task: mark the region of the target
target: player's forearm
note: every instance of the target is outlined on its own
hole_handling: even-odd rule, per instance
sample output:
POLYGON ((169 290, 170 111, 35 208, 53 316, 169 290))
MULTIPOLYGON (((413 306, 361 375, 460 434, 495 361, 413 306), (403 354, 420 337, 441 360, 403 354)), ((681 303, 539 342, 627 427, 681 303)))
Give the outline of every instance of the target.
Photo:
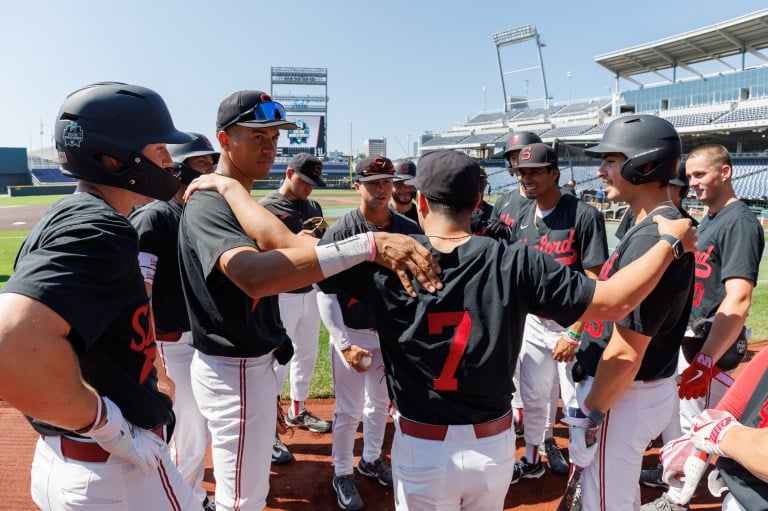
POLYGON ((606 412, 620 399, 631 385, 640 366, 640 361, 629 360, 616 357, 604 358, 599 363, 590 393, 584 400, 585 407, 589 410, 598 410, 606 412))
POLYGON ((701 349, 702 353, 708 354, 715 361, 719 360, 729 347, 738 337, 746 321, 751 301, 751 291, 749 294, 741 293, 728 293, 718 309, 709 334, 701 349))
POLYGON ((617 321, 625 317, 640 304, 657 285, 666 269, 673 259, 671 248, 668 242, 660 240, 643 255, 611 276, 608 280, 597 282, 595 292, 591 303, 579 321, 602 320, 617 321))
POLYGON ((764 482, 768 482, 768 428, 762 428, 758 429, 744 426, 734 426, 727 433, 721 442, 720 447, 726 455, 743 465, 746 469, 764 482))

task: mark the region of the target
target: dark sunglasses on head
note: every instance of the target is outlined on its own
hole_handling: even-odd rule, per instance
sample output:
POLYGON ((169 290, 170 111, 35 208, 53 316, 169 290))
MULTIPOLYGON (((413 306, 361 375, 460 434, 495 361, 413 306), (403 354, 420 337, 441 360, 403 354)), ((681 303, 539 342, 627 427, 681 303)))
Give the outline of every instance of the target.
POLYGON ((391 161, 386 159, 382 157, 375 157, 372 162, 367 165, 363 168, 361 173, 364 177, 373 174, 394 174, 395 170, 394 166, 391 161))
POLYGON ((273 101, 266 101, 258 104, 242 113, 237 117, 225 125, 221 129, 223 130, 237 123, 253 121, 262 121, 287 120, 284 108, 281 104, 273 101))

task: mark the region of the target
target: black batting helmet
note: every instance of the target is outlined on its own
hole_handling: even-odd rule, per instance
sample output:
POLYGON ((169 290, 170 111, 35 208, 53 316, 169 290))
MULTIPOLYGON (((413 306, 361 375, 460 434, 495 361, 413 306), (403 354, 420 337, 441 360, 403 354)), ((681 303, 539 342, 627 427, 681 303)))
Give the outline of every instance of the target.
POLYGON ((505 159, 508 159, 511 152, 515 150, 519 150, 528 145, 542 142, 541 138, 535 133, 528 131, 521 131, 519 132, 513 132, 510 137, 507 147, 503 155, 505 159))
POLYGON ((168 149, 173 161, 173 166, 182 184, 188 184, 194 179, 200 175, 200 173, 186 164, 186 160, 193 157, 209 155, 212 157, 214 166, 218 163, 220 153, 214 150, 213 146, 208 138, 202 134, 188 131, 188 135, 194 138, 192 141, 184 144, 174 144, 168 145, 168 149))
POLYGON ((55 128, 55 141, 61 164, 63 174, 75 178, 125 189, 160 200, 169 200, 179 188, 179 180, 169 171, 158 166, 145 157, 141 152, 146 145, 157 143, 183 143, 191 141, 191 137, 175 128, 165 102, 157 93, 145 87, 115 82, 104 82, 86 86, 70 94, 63 103, 57 117, 55 128), (116 171, 105 167, 99 158, 103 155, 110 156, 123 164, 124 168, 116 171))
POLYGON ((635 185, 652 182, 667 182, 675 177, 682 153, 681 141, 679 135, 672 124, 665 120, 652 115, 632 115, 619 118, 610 123, 598 145, 585 151, 588 156, 599 157, 607 153, 620 153, 628 157, 621 170, 622 176, 628 181, 635 185), (649 163, 653 163, 650 169, 641 172, 640 168, 649 163))

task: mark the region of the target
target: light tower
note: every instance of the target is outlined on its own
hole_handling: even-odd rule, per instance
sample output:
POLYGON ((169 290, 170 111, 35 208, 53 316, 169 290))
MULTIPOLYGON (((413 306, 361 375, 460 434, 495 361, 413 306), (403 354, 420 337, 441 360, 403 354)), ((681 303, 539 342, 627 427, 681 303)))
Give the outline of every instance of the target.
MULTIPOLYGON (((526 91, 526 97, 516 99, 507 95, 507 86, 506 75, 517 73, 539 70, 541 83, 543 91, 543 97, 533 99, 533 101, 543 101, 545 108, 549 108, 549 96, 543 64, 541 49, 544 45, 540 40, 536 27, 530 24, 518 27, 502 32, 497 33, 493 35, 493 41, 497 51, 497 56, 501 78, 502 90, 504 97, 505 112, 509 112, 513 105, 518 104, 528 103, 527 90, 526 91), (538 65, 514 69, 505 72, 502 65, 501 52, 501 48, 511 45, 523 43, 532 40, 535 44, 538 61, 538 65)), ((525 79, 526 89, 528 89, 528 80, 525 79)))

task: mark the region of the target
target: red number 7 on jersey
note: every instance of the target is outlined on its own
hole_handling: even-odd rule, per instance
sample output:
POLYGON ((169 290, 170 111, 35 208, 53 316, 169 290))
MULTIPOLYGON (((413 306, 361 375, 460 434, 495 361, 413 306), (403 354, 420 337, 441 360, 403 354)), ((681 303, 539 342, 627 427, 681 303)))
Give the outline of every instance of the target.
POLYGON ((451 312, 429 313, 427 316, 429 334, 440 334, 447 327, 457 326, 455 333, 451 341, 451 347, 439 377, 433 380, 434 389, 444 391, 456 391, 458 383, 455 374, 462 356, 466 350, 467 342, 472 323, 471 319, 467 311, 460 312, 451 312))

